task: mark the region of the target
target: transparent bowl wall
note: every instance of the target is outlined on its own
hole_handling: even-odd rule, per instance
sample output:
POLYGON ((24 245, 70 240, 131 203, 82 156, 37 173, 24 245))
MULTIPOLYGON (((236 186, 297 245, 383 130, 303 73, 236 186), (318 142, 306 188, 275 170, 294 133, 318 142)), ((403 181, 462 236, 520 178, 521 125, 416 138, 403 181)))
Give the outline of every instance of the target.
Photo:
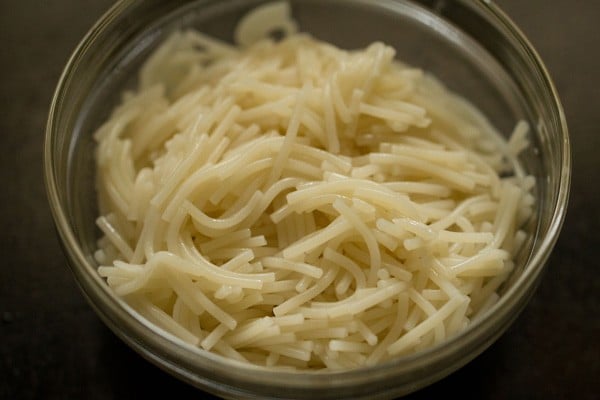
POLYGON ((378 39, 396 47, 398 58, 436 74, 450 88, 475 103, 503 133, 508 135, 519 118, 528 121, 532 128, 532 145, 520 158, 526 169, 537 178, 535 214, 527 228, 532 236, 517 261, 518 268, 503 288, 501 300, 492 310, 461 334, 436 347, 373 367, 343 372, 299 373, 269 372, 241 365, 191 347, 148 323, 114 295, 97 273, 93 254, 99 233, 93 224, 97 215, 92 133, 108 115, 118 101, 122 90, 135 87, 137 70, 151 51, 173 30, 191 27, 230 42, 236 23, 243 14, 264 1, 222 0, 119 1, 91 30, 73 54, 58 85, 50 112, 45 142, 45 170, 49 200, 70 267, 87 299, 107 325, 120 337, 143 356, 167 371, 192 384, 223 397, 240 398, 388 398, 412 392, 439 379, 464 365, 498 338, 516 317, 534 291, 548 256, 557 238, 566 209, 570 174, 570 152, 566 125, 558 97, 543 65, 525 38, 503 13, 490 1, 312 0, 289 0, 301 30, 347 49, 363 47, 378 39))

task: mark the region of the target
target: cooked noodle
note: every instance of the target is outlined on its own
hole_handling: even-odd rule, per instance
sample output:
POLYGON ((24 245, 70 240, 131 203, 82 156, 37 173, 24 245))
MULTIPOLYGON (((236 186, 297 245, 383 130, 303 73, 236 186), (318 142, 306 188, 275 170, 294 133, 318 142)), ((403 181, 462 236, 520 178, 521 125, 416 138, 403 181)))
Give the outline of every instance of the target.
POLYGON ((152 322, 190 344, 241 361, 268 367, 305 369, 346 368, 373 364, 434 345, 457 333, 499 299, 496 292, 513 268, 513 259, 526 234, 518 229, 531 211, 533 181, 515 163, 516 154, 526 146, 527 124, 519 122, 512 140, 505 142, 479 111, 424 72, 394 60, 394 49, 378 42, 361 51, 344 51, 303 34, 291 34, 279 42, 265 39, 238 49, 193 31, 174 33, 143 65, 138 90, 124 94, 123 101, 96 134, 98 182, 101 215, 97 222, 103 234, 96 256, 100 272, 114 291, 152 322))

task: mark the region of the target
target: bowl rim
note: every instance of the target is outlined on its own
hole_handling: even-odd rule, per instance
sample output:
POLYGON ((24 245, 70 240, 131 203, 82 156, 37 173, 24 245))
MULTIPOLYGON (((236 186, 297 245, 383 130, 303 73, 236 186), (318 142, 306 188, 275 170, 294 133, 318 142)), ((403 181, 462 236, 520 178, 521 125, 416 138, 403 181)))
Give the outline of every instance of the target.
MULTIPOLYGON (((250 382, 255 380, 257 373, 262 381, 274 385, 302 387, 308 383, 325 388, 332 388, 332 379, 353 383, 360 383, 371 379, 373 375, 384 378, 438 361, 477 339, 491 341, 496 337, 481 338, 493 324, 492 313, 488 312, 459 334, 447 339, 441 344, 412 354, 371 366, 339 371, 276 371, 239 363, 189 345, 145 320, 119 297, 115 295, 89 262, 78 242, 76 235, 69 222, 67 207, 61 197, 55 165, 54 142, 64 94, 74 78, 74 70, 80 60, 84 58, 97 37, 110 26, 115 17, 135 7, 139 0, 119 0, 94 24, 73 52, 64 68, 53 96, 49 111, 45 134, 44 149, 44 169, 46 192, 56 228, 71 269, 81 290, 98 314, 115 333, 144 356, 155 363, 167 368, 171 372, 192 383, 202 383, 216 390, 210 383, 192 372, 197 362, 204 361, 214 370, 231 373, 235 371, 238 381, 250 382), (175 361, 183 361, 184 366, 178 365, 175 361), (290 381, 289 376, 294 376, 295 381, 290 381)), ((470 3, 492 20, 515 42, 542 79, 544 87, 551 97, 562 135, 559 186, 555 204, 551 205, 554 211, 545 236, 520 276, 501 298, 491 311, 507 313, 521 303, 537 280, 557 240, 566 216, 571 176, 571 153, 567 122, 556 88, 542 60, 530 42, 516 25, 494 2, 487 0, 459 0, 463 3, 470 3)))

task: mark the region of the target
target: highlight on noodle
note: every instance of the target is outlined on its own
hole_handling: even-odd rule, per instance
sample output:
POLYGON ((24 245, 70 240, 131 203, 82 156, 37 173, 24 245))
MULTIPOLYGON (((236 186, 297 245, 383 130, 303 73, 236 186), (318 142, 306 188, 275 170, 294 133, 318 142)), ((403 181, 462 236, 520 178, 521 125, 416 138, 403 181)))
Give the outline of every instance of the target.
MULTIPOLYGON (((514 256, 528 235, 520 229, 532 212, 534 178, 525 174, 515 157, 527 145, 527 124, 519 122, 510 140, 505 142, 479 110, 428 74, 394 59, 394 49, 379 42, 360 50, 347 51, 295 31, 295 24, 287 23, 287 36, 279 41, 263 39, 235 47, 194 31, 176 32, 153 53, 140 71, 138 88, 124 94, 121 103, 96 133, 97 186, 101 216, 96 221, 103 234, 95 255, 100 272, 112 289, 145 318, 188 343, 231 359, 260 366, 295 369, 339 369, 370 365, 436 345, 465 328, 499 299, 497 291, 514 268, 514 256)), ((286 5, 277 5, 276 14, 287 14, 286 5)), ((244 38, 255 34, 242 25, 244 38)))

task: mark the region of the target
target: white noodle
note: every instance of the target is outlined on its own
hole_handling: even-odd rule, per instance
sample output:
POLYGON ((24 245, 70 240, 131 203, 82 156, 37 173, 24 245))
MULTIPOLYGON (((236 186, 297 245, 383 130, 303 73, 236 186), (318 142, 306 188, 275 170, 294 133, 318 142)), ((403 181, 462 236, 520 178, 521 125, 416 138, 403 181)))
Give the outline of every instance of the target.
POLYGON ((528 123, 519 121, 509 141, 503 141, 479 110, 449 91, 432 76, 394 60, 394 49, 378 42, 363 50, 346 51, 296 32, 287 3, 276 3, 262 7, 242 20, 235 34, 240 49, 193 31, 175 33, 142 66, 138 91, 127 93, 106 123, 95 132, 98 194, 101 214, 96 222, 103 234, 95 253, 101 277, 141 315, 186 342, 228 358, 269 368, 296 369, 348 368, 370 365, 440 343, 465 328, 475 318, 481 318, 498 300, 501 287, 514 267, 513 256, 530 241, 522 227, 533 212, 535 178, 526 175, 516 158, 527 146, 528 123), (286 35, 280 42, 264 38, 275 29, 286 35))

